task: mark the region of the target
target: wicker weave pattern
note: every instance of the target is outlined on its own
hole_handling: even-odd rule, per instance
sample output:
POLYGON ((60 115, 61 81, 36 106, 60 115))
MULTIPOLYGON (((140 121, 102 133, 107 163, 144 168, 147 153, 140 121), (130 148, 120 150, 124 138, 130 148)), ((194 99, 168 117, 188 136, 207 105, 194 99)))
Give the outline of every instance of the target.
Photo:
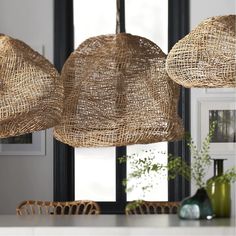
POLYGON ((100 208, 96 202, 90 201, 83 201, 61 202, 39 201, 28 200, 23 202, 17 207, 16 211, 17 215, 38 215, 36 214, 45 215, 49 215, 53 214, 60 215, 78 215, 82 214, 91 215, 95 215, 100 214, 100 208))
POLYGON ((209 18, 201 23, 192 31, 175 45, 171 50, 167 57, 166 66, 169 76, 177 83, 186 87, 236 87, 236 15, 230 15, 228 16, 222 16, 209 18))
POLYGON ((179 202, 154 202, 143 201, 139 202, 133 202, 128 204, 125 209, 126 215, 141 214, 176 214, 178 210, 178 208, 180 204, 179 202))
POLYGON ((91 38, 82 43, 77 50, 72 53, 64 65, 62 72, 62 78, 64 82, 65 94, 63 117, 61 124, 55 127, 54 136, 57 139, 72 146, 80 147, 101 146, 120 146, 129 144, 159 142, 159 141, 180 139, 183 134, 183 129, 180 118, 177 115, 177 105, 179 93, 179 86, 172 81, 167 75, 165 69, 165 54, 152 42, 144 38, 122 33, 115 35, 105 35, 91 38))
POLYGON ((51 63, 24 43, 18 40, 9 37, 5 35, 0 35, 0 137, 4 137, 15 136, 52 127, 59 122, 62 114, 63 104, 63 86, 58 73, 51 63))

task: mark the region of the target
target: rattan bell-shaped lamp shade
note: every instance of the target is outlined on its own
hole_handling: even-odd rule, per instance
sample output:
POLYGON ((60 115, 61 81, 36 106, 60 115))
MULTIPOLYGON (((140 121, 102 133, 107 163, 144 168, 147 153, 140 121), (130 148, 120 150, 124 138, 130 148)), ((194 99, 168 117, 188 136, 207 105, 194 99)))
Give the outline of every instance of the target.
POLYGON ((165 61, 166 57, 159 47, 152 42, 144 38, 129 34, 122 33, 115 35, 107 35, 99 36, 88 39, 79 46, 77 50, 72 53, 64 65, 62 72, 62 78, 64 83, 65 93, 64 107, 62 121, 59 125, 55 127, 54 134, 55 138, 72 146, 78 147, 121 146, 130 144, 160 142, 159 141, 180 139, 183 134, 183 127, 176 111, 179 93, 179 86, 168 77, 165 68, 165 61))
POLYGON ((207 88, 226 87, 224 88, 236 87, 236 15, 229 15, 227 16, 221 16, 209 18, 201 23, 186 36, 174 45, 168 55, 166 63, 167 71, 172 80, 185 87, 203 87, 207 88))
POLYGON ((62 114, 63 104, 63 86, 58 73, 51 63, 24 43, 5 35, 0 34, 0 138, 20 135, 49 128, 57 124, 60 120, 62 114))

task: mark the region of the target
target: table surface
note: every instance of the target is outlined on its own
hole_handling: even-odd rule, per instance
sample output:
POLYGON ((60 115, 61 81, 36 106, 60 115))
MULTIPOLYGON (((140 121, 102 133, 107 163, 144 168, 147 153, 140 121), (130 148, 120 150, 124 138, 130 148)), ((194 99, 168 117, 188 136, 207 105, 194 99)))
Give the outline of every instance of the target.
POLYGON ((0 215, 0 235, 35 235, 96 235, 110 235, 114 236, 123 235, 140 235, 138 236, 157 235, 182 235, 180 236, 189 235, 213 235, 236 236, 236 222, 234 217, 229 219, 225 218, 209 220, 181 220, 175 215, 166 215, 132 215, 128 216, 124 215, 83 215, 71 216, 47 215, 43 216, 38 215, 32 216, 0 215))

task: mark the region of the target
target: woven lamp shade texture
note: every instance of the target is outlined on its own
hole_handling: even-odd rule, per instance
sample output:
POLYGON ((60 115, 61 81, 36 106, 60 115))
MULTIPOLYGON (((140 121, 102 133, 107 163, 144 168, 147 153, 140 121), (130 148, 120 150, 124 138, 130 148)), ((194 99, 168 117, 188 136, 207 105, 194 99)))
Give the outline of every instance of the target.
POLYGON ((82 43, 70 56, 64 65, 61 75, 64 83, 65 95, 63 115, 61 123, 55 127, 54 132, 55 138, 72 146, 79 147, 120 146, 139 143, 149 143, 167 140, 173 140, 182 138, 183 133, 183 129, 180 118, 177 115, 177 105, 179 93, 179 86, 168 77, 165 68, 165 62, 166 56, 154 43, 142 37, 122 33, 115 35, 104 35, 91 38, 82 43))
POLYGON ((201 23, 186 36, 174 45, 168 55, 166 63, 167 71, 172 80, 185 87, 207 87, 212 88, 223 87, 227 88, 236 87, 236 15, 229 15, 227 16, 221 16, 208 18, 201 23))
POLYGON ((5 35, 1 34, 0 37, 0 137, 3 138, 20 135, 49 128, 52 127, 59 122, 62 114, 63 104, 63 86, 58 73, 51 63, 24 43, 5 35))

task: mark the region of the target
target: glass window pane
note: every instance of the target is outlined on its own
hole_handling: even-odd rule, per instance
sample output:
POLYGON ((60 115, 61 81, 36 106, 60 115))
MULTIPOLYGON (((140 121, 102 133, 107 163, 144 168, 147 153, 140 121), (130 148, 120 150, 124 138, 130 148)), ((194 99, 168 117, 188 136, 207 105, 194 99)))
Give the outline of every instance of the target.
MULTIPOLYGON (((98 201, 115 201, 115 148, 80 148, 75 150, 75 195, 76 199, 90 199, 98 201)), ((168 0, 128 0, 126 3, 126 29, 128 33, 139 35, 148 38, 154 42, 167 54, 168 30, 168 0)), ((75 48, 86 39, 93 36, 104 34, 111 34, 115 33, 116 23, 116 1, 106 0, 94 1, 96 0, 76 0, 74 3, 74 32, 75 38, 74 42, 75 48)), ((160 200, 167 200, 168 196, 167 185, 167 178, 157 185, 159 187, 152 191, 151 195, 146 196, 147 199, 160 200), (158 190, 160 186, 161 191, 158 190)), ((144 148, 149 148, 155 146, 156 149, 167 151, 167 143, 162 143, 161 149, 159 144, 128 146, 128 154, 144 148)), ((128 200, 137 199, 138 193, 128 193, 128 200)), ((167 161, 167 155, 161 159, 165 162, 167 161)), ((129 171, 129 163, 128 165, 128 173, 129 171)))
MULTIPOLYGON (((97 201, 115 201, 116 192, 115 191, 116 188, 115 183, 115 176, 116 172, 115 167, 115 148, 77 148, 75 151, 75 199, 91 199, 97 201)), ((116 21, 116 1, 106 0, 76 0, 73 2, 74 6, 74 47, 76 48, 87 38, 103 34, 108 34, 115 33, 116 21)))
POLYGON ((168 51, 168 0, 128 0, 125 2, 126 14, 126 29, 127 33, 129 33, 145 37, 156 43, 162 50, 166 55, 168 51))
POLYGON ((87 199, 97 201, 115 201, 116 197, 115 174, 116 174, 115 167, 116 166, 115 159, 115 148, 111 147, 106 148, 76 148, 75 151, 75 200, 83 200, 87 199))
POLYGON ((105 34, 111 34, 115 33, 116 25, 116 0, 76 0, 72 3, 74 3, 74 45, 76 49, 84 40, 90 37, 105 34))
MULTIPOLYGON (((126 6, 126 31, 129 33, 142 36, 147 38, 154 42, 161 48, 163 52, 167 54, 168 50, 168 0, 129 0, 125 2, 126 6)), ((138 199, 142 198, 146 200, 164 201, 168 201, 168 187, 167 172, 162 172, 162 175, 153 176, 146 180, 142 178, 139 188, 135 188, 135 190, 127 193, 127 200, 129 201, 138 199), (153 187, 150 191, 145 194, 145 197, 143 197, 143 192, 140 187, 142 186, 146 186, 150 179, 153 179, 153 187)), ((135 153, 140 157, 146 155, 144 150, 147 150, 149 154, 152 149, 156 154, 156 160, 158 163, 167 164, 167 155, 168 149, 167 142, 163 142, 161 143, 152 144, 146 145, 135 145, 127 147, 127 155, 131 155, 135 153), (166 154, 157 154, 161 152, 166 154)), ((129 162, 127 168, 127 174, 131 173, 131 167, 129 162)), ((133 183, 130 183, 129 187, 133 183)))

